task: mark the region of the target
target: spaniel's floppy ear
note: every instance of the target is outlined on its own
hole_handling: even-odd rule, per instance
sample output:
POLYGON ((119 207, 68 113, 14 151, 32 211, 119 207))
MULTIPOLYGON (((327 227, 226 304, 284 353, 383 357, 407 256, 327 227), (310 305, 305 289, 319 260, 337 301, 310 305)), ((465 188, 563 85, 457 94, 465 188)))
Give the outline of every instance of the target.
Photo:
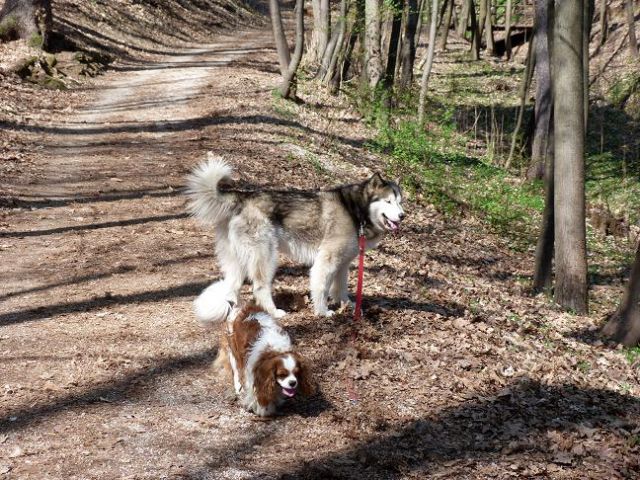
POLYGON ((256 397, 259 405, 266 408, 267 406, 275 401, 277 392, 277 384, 275 376, 276 368, 276 363, 279 357, 272 352, 264 352, 258 359, 254 368, 254 384, 256 397))
POLYGON ((303 396, 309 397, 315 393, 315 385, 313 381, 313 376, 311 370, 308 365, 308 362, 300 355, 296 353, 294 356, 299 367, 298 378, 299 383, 298 388, 300 392, 303 396))

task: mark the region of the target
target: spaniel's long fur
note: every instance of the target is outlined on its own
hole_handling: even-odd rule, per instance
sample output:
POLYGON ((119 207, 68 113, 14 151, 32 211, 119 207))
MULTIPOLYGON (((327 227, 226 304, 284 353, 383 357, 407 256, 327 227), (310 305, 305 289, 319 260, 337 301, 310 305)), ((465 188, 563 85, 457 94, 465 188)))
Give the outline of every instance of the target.
POLYGON ((314 390, 307 362, 293 348, 290 337, 269 314, 252 305, 241 308, 233 308, 223 295, 217 295, 223 292, 224 286, 220 284, 213 284, 202 295, 207 295, 207 299, 198 298, 195 303, 196 312, 200 320, 206 324, 225 321, 219 352, 215 364, 217 368, 232 374, 235 393, 244 407, 260 416, 271 416, 284 401, 299 394, 309 397, 314 390), (201 309, 203 303, 207 305, 207 309, 201 309))

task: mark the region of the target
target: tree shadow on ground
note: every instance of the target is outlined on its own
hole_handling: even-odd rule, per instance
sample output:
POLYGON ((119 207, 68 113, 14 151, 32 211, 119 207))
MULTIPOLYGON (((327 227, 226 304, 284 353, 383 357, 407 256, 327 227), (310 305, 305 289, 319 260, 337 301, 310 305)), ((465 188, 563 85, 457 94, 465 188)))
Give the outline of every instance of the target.
POLYGON ((438 302, 420 301, 406 297, 385 295, 369 295, 363 297, 363 316, 373 322, 377 320, 381 312, 388 310, 410 310, 416 312, 425 312, 436 313, 447 318, 456 318, 464 315, 466 308, 464 305, 452 301, 446 302, 438 302))
POLYGON ((146 198, 165 197, 171 197, 181 195, 181 186, 175 186, 156 189, 148 189, 118 190, 96 193, 92 195, 80 195, 61 198, 49 198, 37 195, 24 195, 12 196, 0 195, 0 208, 28 208, 32 209, 49 208, 65 206, 72 204, 82 204, 146 198))
POLYGON ((143 224, 153 222, 163 222, 169 220, 181 219, 190 216, 186 213, 164 215, 113 221, 81 225, 67 226, 41 230, 11 231, 0 232, 0 238, 18 238, 50 235, 74 231, 87 231, 105 228, 120 227, 143 224))
POLYGON ((0 433, 4 434, 24 428, 70 410, 81 410, 89 408, 94 405, 119 403, 139 394, 139 390, 143 384, 158 377, 174 374, 175 372, 205 367, 213 361, 217 352, 215 349, 207 349, 189 355, 175 356, 159 359, 155 364, 135 370, 126 374, 118 380, 110 380, 97 385, 92 385, 79 392, 74 392, 59 396, 45 403, 36 403, 30 406, 12 408, 5 410, 0 418, 0 433))
POLYGON ((134 122, 122 125, 106 126, 83 126, 76 128, 65 126, 21 125, 12 120, 0 122, 0 127, 5 129, 29 131, 48 134, 69 135, 93 135, 123 133, 131 133, 138 135, 143 133, 168 132, 177 132, 204 128, 213 125, 250 125, 255 135, 261 131, 256 128, 256 124, 274 125, 295 128, 307 134, 320 135, 350 146, 357 148, 364 146, 365 140, 347 138, 343 136, 325 133, 304 125, 299 122, 267 115, 257 114, 253 115, 237 116, 231 114, 227 115, 216 113, 207 116, 160 122, 134 122))
MULTIPOLYGON (((546 385, 523 377, 506 388, 442 411, 433 416, 409 421, 378 435, 364 440, 349 448, 322 456, 280 475, 280 479, 338 479, 355 478, 384 479, 405 478, 412 474, 432 474, 449 462, 460 459, 471 460, 514 460, 534 455, 546 462, 557 462, 570 466, 578 466, 587 458, 597 455, 597 451, 582 450, 572 454, 571 445, 597 435, 611 435, 615 441, 624 444, 630 441, 633 429, 639 426, 640 403, 638 399, 611 391, 593 388, 582 388, 572 385, 546 385), (560 439, 571 439, 566 446, 554 444, 554 436, 559 434, 560 439)), ((623 473, 638 475, 640 469, 637 460, 624 451, 602 460, 623 473)))
POLYGON ((210 281, 193 282, 167 288, 123 295, 115 294, 107 294, 87 300, 74 301, 36 307, 0 314, 0 326, 3 326, 55 317, 59 315, 73 313, 84 313, 111 306, 130 304, 138 304, 156 302, 169 299, 193 296, 198 294, 209 285, 210 281))
MULTIPOLYGON (((81 276, 74 277, 61 281, 6 293, 0 295, 0 301, 15 297, 33 293, 45 291, 65 286, 78 285, 84 283, 107 278, 117 274, 121 274, 138 270, 134 265, 127 264, 123 264, 106 271, 93 273, 81 276)), ((152 263, 152 268, 162 267, 185 263, 190 261, 207 260, 213 260, 213 254, 199 253, 176 258, 172 258, 156 261, 152 263)))

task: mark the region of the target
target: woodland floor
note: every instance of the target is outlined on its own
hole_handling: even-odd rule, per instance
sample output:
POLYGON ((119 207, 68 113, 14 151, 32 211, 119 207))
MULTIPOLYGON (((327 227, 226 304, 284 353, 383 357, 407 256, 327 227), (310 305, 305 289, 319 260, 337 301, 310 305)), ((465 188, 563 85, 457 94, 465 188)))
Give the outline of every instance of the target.
POLYGON ((640 474, 640 391, 637 368, 622 353, 597 341, 591 332, 602 319, 563 314, 544 298, 525 295, 532 258, 516 252, 474 220, 445 218, 419 199, 409 200, 403 230, 366 255, 365 314, 354 341, 349 315, 318 320, 304 303, 307 287, 306 269, 285 262, 276 279, 277 305, 293 312, 282 321, 314 368, 320 392, 310 400, 295 400, 276 419, 260 421, 224 397, 226 388, 210 369, 218 339, 198 326, 192 314, 191 301, 219 274, 213 254, 213 234, 187 217, 181 192, 185 174, 211 150, 230 159, 243 179, 268 186, 316 188, 360 180, 386 163, 363 146, 371 134, 351 110, 334 98, 300 92, 304 105, 288 104, 271 95, 279 77, 269 29, 257 26, 214 36, 209 45, 176 51, 160 61, 120 64, 85 88, 59 95, 69 103, 64 110, 43 109, 44 113, 2 134, 24 147, 3 165, 0 203, 0 479, 52 479, 503 478, 638 478, 640 474))

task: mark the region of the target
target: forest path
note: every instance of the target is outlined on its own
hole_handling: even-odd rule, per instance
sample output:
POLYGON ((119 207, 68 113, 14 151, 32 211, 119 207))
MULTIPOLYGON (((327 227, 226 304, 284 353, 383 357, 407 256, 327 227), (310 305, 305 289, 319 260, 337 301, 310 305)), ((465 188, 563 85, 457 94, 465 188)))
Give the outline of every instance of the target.
POLYGON ((22 479, 224 479, 569 478, 631 478, 638 473, 637 452, 640 411, 637 370, 618 353, 588 342, 593 319, 559 313, 549 301, 525 295, 529 259, 508 249, 504 240, 486 231, 482 223, 466 217, 442 216, 417 191, 406 201, 407 216, 400 235, 388 237, 366 257, 364 317, 353 340, 351 317, 339 314, 329 319, 316 320, 303 300, 307 292, 307 269, 285 262, 275 280, 276 304, 291 312, 282 322, 315 370, 320 392, 311 399, 295 399, 272 421, 260 421, 224 397, 227 386, 210 371, 218 340, 194 321, 191 300, 218 275, 211 232, 186 216, 182 191, 185 174, 211 150, 231 160, 242 180, 279 188, 318 188, 362 180, 371 169, 385 171, 386 161, 364 146, 372 134, 345 100, 317 92, 317 84, 301 82, 302 105, 281 101, 271 94, 280 77, 268 28, 219 34, 208 47, 177 51, 159 63, 121 65, 98 80, 81 107, 49 116, 25 130, 33 146, 31 167, 22 175, 3 182, 0 241, 0 477, 22 479))

